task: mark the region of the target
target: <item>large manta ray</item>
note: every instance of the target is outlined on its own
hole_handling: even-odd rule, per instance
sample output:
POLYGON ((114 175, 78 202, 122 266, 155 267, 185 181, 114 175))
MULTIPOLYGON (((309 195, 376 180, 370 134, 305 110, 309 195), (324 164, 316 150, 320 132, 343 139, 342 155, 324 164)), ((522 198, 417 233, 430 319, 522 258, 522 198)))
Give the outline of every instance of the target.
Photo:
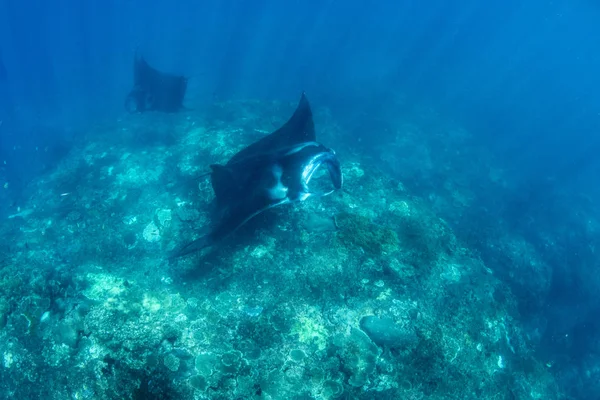
POLYGON ((342 187, 343 178, 339 162, 334 151, 317 142, 311 110, 304 92, 297 107, 291 118, 279 129, 238 152, 224 165, 212 164, 210 176, 216 200, 217 221, 210 233, 183 247, 172 256, 174 258, 186 255, 212 245, 229 235, 252 218, 266 210, 281 205, 305 200, 312 196, 325 196, 342 187), (311 189, 311 181, 321 166, 325 166, 328 171, 333 187, 323 190, 319 188, 311 189))
POLYGON ((159 71, 150 66, 143 58, 136 53, 134 60, 134 86, 126 98, 125 107, 129 112, 159 111, 164 112, 177 112, 183 108, 183 101, 187 87, 187 78, 168 74, 159 71))

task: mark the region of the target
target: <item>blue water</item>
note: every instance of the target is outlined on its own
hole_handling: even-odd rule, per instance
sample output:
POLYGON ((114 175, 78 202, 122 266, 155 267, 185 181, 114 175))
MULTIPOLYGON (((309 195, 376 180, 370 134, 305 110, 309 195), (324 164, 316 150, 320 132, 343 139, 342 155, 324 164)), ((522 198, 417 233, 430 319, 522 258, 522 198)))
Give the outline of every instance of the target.
POLYGON ((0 217, 16 213, 15 204, 26 201, 31 183, 53 170, 73 148, 85 141, 92 128, 124 117, 124 99, 132 85, 132 59, 137 50, 157 69, 190 77, 184 106, 202 113, 213 103, 248 99, 294 101, 305 90, 313 104, 328 108, 351 151, 369 158, 380 168, 435 208, 435 196, 443 196, 443 174, 453 174, 457 182, 467 175, 473 198, 469 206, 459 213, 438 209, 464 243, 476 252, 517 297, 520 321, 530 338, 536 357, 549 367, 561 390, 575 398, 599 398, 600 338, 600 271, 598 261, 600 226, 598 181, 600 142, 600 4, 585 0, 481 2, 362 1, 145 1, 3 0, 0 5, 0 184, 0 217), (453 166, 435 165, 427 175, 413 159, 409 175, 401 159, 411 154, 386 154, 398 157, 397 164, 381 161, 384 147, 395 140, 396 119, 419 121, 422 136, 443 136, 446 129, 430 122, 429 115, 449 126, 459 126, 469 133, 469 151, 461 152, 462 143, 446 150, 453 166), (515 262, 484 238, 515 234, 524 239, 547 267, 543 273, 514 277, 521 270, 505 266, 515 262), (472 171, 477 155, 502 171, 502 183, 491 185, 493 171, 472 171))

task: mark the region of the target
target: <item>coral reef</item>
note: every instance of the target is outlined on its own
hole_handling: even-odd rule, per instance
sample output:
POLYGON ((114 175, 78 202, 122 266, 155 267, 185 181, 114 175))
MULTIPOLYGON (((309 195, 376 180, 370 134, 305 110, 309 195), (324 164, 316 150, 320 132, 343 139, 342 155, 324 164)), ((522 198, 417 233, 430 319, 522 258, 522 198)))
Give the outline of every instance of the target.
MULTIPOLYGON (((462 208, 470 202, 467 188, 449 184, 428 197, 400 181, 392 173, 412 169, 425 183, 434 179, 434 152, 424 143, 418 143, 415 125, 400 126, 393 149, 411 149, 424 165, 416 166, 384 152, 389 168, 380 168, 343 141, 343 133, 325 109, 316 112, 323 141, 343 153, 346 190, 319 200, 281 208, 207 254, 194 255, 170 264, 165 258, 171 250, 201 234, 209 221, 211 190, 203 167, 226 160, 240 148, 278 126, 295 104, 249 101, 214 104, 207 116, 192 112, 175 115, 132 115, 90 134, 86 144, 69 155, 59 167, 31 184, 33 194, 14 217, 0 224, 1 235, 15 239, 0 272, 0 397, 60 399, 349 399, 398 398, 556 399, 561 398, 548 367, 538 359, 518 320, 518 312, 512 292, 485 264, 456 237, 449 224, 438 216, 443 199, 462 208), (150 126, 154 134, 142 141, 150 126), (444 196, 446 189, 458 192, 444 196)), ((505 244, 515 249, 510 257, 534 258, 528 247, 505 244)), ((545 273, 542 264, 530 264, 531 274, 545 273)))

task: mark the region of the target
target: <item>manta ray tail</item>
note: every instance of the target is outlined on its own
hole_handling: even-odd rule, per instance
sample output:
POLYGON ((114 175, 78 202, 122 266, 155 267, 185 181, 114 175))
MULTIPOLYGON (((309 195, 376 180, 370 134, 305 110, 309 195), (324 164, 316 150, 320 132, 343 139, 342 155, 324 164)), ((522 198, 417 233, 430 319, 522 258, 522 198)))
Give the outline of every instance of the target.
POLYGON ((181 257, 200 251, 203 249, 212 245, 213 241, 210 234, 208 234, 197 239, 187 244, 181 248, 175 251, 169 256, 169 260, 174 260, 181 257))

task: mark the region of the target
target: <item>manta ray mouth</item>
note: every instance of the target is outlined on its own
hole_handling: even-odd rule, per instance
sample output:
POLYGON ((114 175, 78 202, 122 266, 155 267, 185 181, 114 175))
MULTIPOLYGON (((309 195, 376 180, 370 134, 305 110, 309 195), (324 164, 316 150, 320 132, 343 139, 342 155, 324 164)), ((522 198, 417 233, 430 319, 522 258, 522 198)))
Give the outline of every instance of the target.
POLYGON ((341 188, 343 183, 343 179, 340 164, 333 150, 319 153, 310 158, 303 166, 301 178, 303 187, 302 201, 310 196, 326 196, 341 188), (322 168, 324 166, 327 168, 322 168))

